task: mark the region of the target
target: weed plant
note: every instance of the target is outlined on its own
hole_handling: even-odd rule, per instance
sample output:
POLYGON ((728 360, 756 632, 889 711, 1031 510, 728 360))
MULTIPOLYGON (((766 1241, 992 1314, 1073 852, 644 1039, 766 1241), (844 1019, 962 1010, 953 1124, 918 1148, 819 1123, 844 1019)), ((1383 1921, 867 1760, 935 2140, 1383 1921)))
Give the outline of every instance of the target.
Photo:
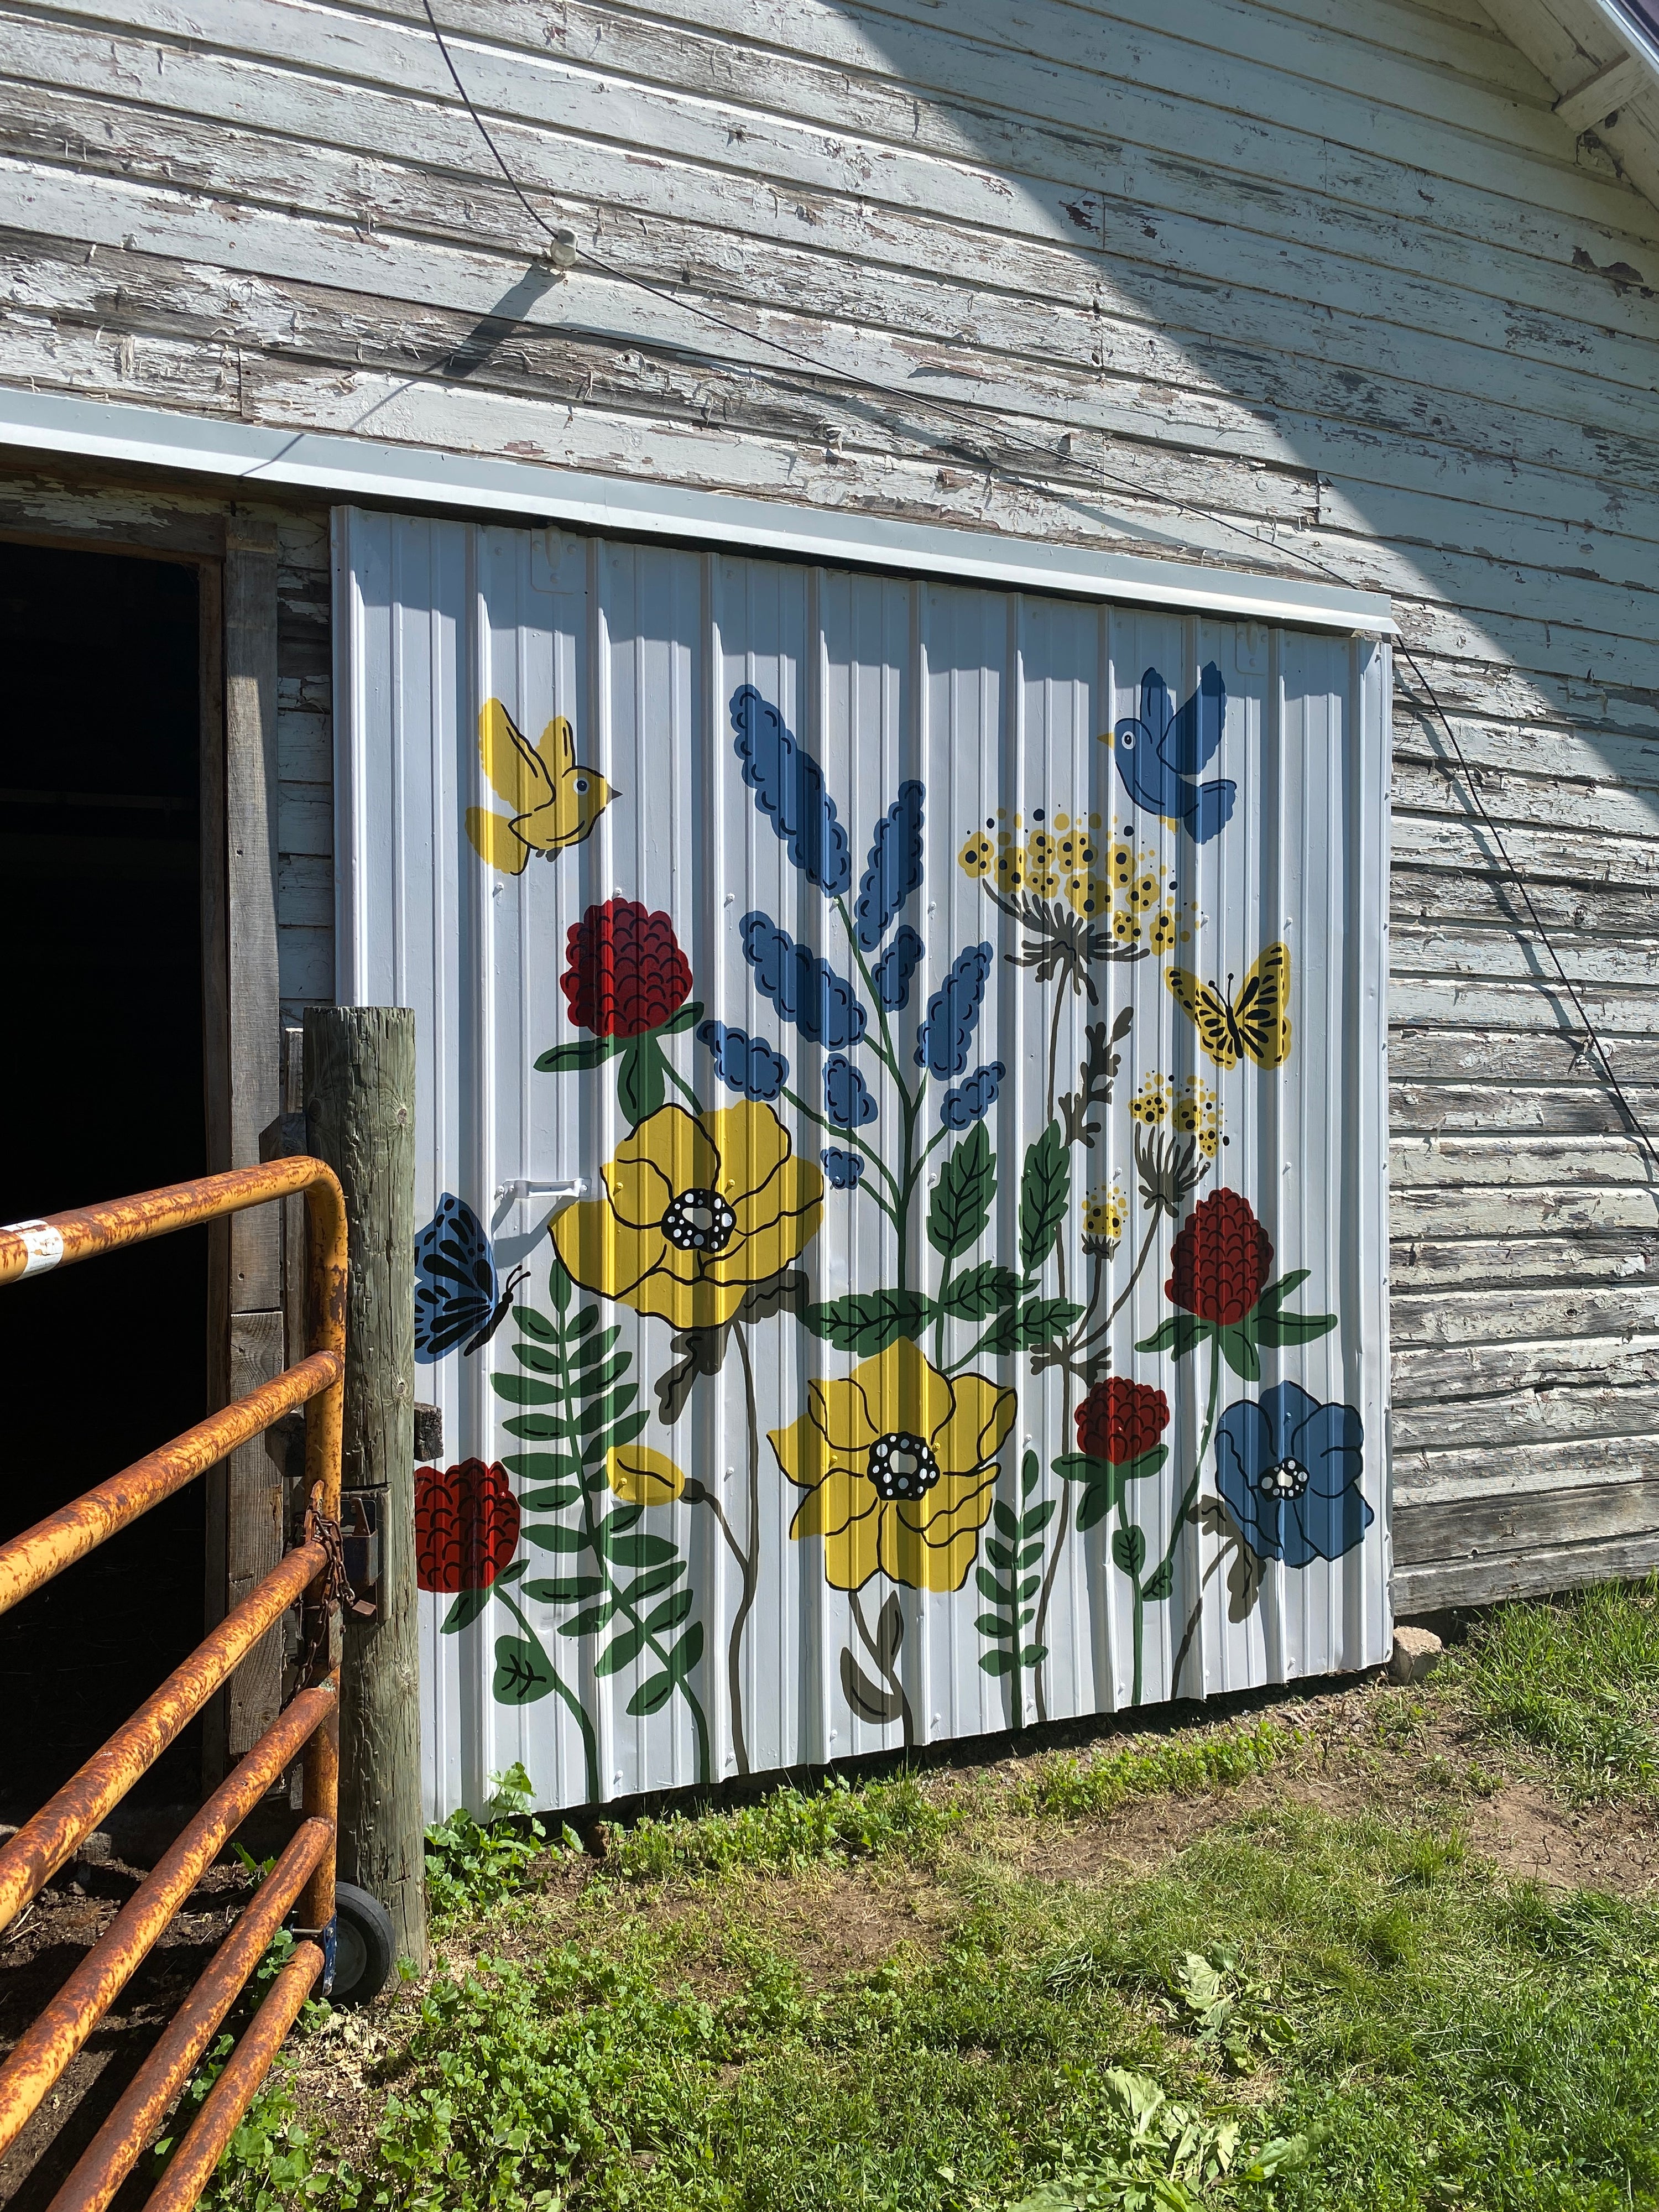
POLYGON ((1131 1748, 1085 1761, 1072 1754, 1053 1754, 1038 1761, 1034 1773, 1012 1793, 1009 1808, 1015 1812, 1074 1818, 1111 1812, 1129 1801, 1165 1794, 1194 1795, 1231 1785, 1269 1770, 1297 1739, 1295 1733, 1267 1719, 1253 1725, 1223 1730, 1190 1742, 1174 1738, 1149 1748, 1131 1748))

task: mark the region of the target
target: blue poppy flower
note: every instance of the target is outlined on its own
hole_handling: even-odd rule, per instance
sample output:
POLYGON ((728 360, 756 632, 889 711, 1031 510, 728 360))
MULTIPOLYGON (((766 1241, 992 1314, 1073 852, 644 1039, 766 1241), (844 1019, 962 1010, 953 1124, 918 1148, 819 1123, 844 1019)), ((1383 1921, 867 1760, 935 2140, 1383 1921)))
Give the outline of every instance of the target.
POLYGON ((847 1150, 831 1147, 824 1149, 820 1155, 820 1164, 827 1179, 833 1187, 844 1189, 856 1186, 864 1173, 865 1163, 861 1157, 847 1150))
POLYGON ((1322 1403, 1292 1382, 1264 1391, 1259 1401, 1243 1401, 1228 1408, 1218 1424, 1217 1439, 1218 1486, 1249 1547, 1259 1556, 1303 1568, 1316 1557, 1332 1561, 1358 1545, 1376 1516, 1358 1488, 1363 1468, 1363 1426, 1352 1407, 1322 1403))
POLYGON ((836 1126, 850 1129, 864 1126, 877 1116, 878 1104, 860 1070, 843 1054, 834 1054, 826 1060, 823 1072, 826 1115, 836 1126))

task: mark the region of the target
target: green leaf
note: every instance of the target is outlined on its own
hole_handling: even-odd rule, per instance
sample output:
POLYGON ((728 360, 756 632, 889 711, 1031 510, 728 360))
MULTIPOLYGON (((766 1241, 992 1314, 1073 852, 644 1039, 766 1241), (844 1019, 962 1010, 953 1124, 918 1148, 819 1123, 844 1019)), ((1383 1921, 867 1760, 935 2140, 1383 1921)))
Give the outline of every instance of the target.
POLYGON ((635 1659, 647 1641, 647 1632, 641 1625, 635 1625, 623 1631, 599 1656, 594 1668, 595 1676, 608 1676, 623 1670, 635 1659))
POLYGON ((695 1601, 695 1593, 689 1588, 676 1592, 654 1609, 643 1623, 646 1630, 653 1635, 665 1634, 680 1626, 689 1615, 695 1601))
MULTIPOLYGON (((589 1373, 577 1372, 574 1379, 574 1389, 580 1397, 590 1398, 611 1388, 628 1370, 632 1354, 625 1350, 589 1373)), ((577 1360, 571 1361, 573 1368, 577 1367, 577 1360)), ((588 1347, 583 1346, 584 1354, 588 1347)))
POLYGON ((635 1527, 642 1517, 645 1509, 639 1504, 618 1503, 606 1516, 598 1531, 602 1549, 612 1536, 617 1536, 635 1527))
POLYGON ((543 1405, 558 1402, 563 1395, 556 1386, 526 1376, 510 1373, 492 1372, 489 1380, 497 1395, 510 1402, 523 1405, 543 1405))
POLYGON ((1052 1463, 1054 1472, 1065 1480, 1092 1484, 1111 1482, 1118 1478, 1118 1469, 1109 1461, 1079 1452, 1068 1452, 1056 1456, 1052 1463))
POLYGON ((1021 1483, 1022 1498, 1029 1497, 1036 1486, 1041 1476, 1041 1465, 1036 1450, 1027 1449, 1023 1457, 1021 1483))
POLYGON ((702 1624, 694 1621, 687 1630, 669 1656, 668 1670, 676 1681, 684 1681, 698 1662, 703 1648, 703 1629, 702 1624))
POLYGON ((1228 1366, 1246 1380, 1258 1380, 1261 1373, 1261 1362, 1255 1345, 1243 1326, 1235 1324, 1219 1328, 1215 1332, 1217 1346, 1228 1366))
POLYGON ((525 1524, 522 1533, 526 1540, 543 1550, 567 1553, 574 1553, 589 1547, 590 1540, 585 1530, 578 1527, 569 1527, 556 1522, 525 1524))
POLYGON ((520 1342, 513 1346, 515 1357, 533 1372, 543 1375, 558 1375, 562 1364, 556 1354, 538 1345, 520 1342))
POLYGON ((1014 1554, 1011 1547, 988 1537, 985 1543, 986 1556, 994 1566, 1012 1571, 1014 1562, 1014 1554))
POLYGON ((629 1700, 625 1711, 630 1717, 648 1717, 659 1711, 672 1698, 675 1686, 674 1678, 666 1672, 648 1678, 635 1690, 629 1700))
POLYGON ((641 1575, 619 1594, 623 1602, 631 1607, 636 1607, 655 1595, 669 1587, 686 1571, 687 1563, 684 1559, 678 1558, 672 1562, 641 1575))
POLYGON ((1259 1307, 1255 1317, 1256 1342, 1269 1346, 1295 1346, 1314 1340, 1336 1328, 1338 1317, 1334 1314, 1308 1316, 1265 1313, 1259 1307))
POLYGON ((1057 1500, 1051 1499, 1042 1502, 1024 1512, 1020 1522, 1019 1533, 1022 1537, 1028 1539, 1044 1528, 1057 1510, 1057 1500))
POLYGON ((1149 1339, 1138 1342, 1135 1348, 1143 1352, 1171 1352, 1177 1361, 1192 1351, 1196 1345, 1212 1332, 1211 1327, 1192 1314, 1180 1313, 1166 1320, 1149 1339))
POLYGON ((1004 1587, 994 1574, 983 1568, 975 1569, 975 1580, 981 1596, 993 1603, 1005 1602, 1004 1587))
POLYGON ((1021 1533, 1018 1517, 1003 1500, 996 1499, 993 1506, 993 1519, 999 1534, 1012 1541, 1017 1540, 1021 1533))
POLYGON ((1067 1300, 1053 1298, 1031 1300, 1018 1311, 1006 1313, 994 1321, 975 1349, 996 1354, 1034 1349, 1060 1339, 1075 1323, 1084 1309, 1067 1300))
POLYGON ((563 1073, 586 1070, 599 1066, 623 1048, 624 1040, 616 1038, 588 1038, 546 1049, 532 1063, 538 1072, 563 1073))
POLYGON ((1166 1559, 1143 1586, 1142 1596, 1147 1602, 1160 1602, 1167 1601, 1172 1594, 1175 1578, 1175 1566, 1172 1559, 1166 1559))
POLYGON ((1021 1263, 1028 1278, 1036 1275, 1054 1247, 1070 1200, 1070 1159, 1058 1121, 1052 1121, 1026 1152, 1019 1197, 1019 1229, 1021 1263))
POLYGON ((1024 1545, 1017 1555, 1015 1564, 1017 1569, 1023 1570, 1033 1564, 1042 1556, 1043 1547, 1042 1540, 1040 1536, 1036 1540, 1024 1545))
POLYGON ((574 1294, 575 1285, 555 1250, 550 1260, 549 1290, 550 1297, 556 1310, 562 1315, 567 1311, 574 1294))
POLYGON ((826 1304, 807 1307, 804 1317, 808 1328, 838 1348, 866 1358, 878 1354, 901 1336, 915 1338, 935 1314, 933 1301, 919 1292, 889 1290, 868 1293, 852 1293, 826 1304))
POLYGON ((1004 1676, 1013 1671, 1018 1662, 1014 1652, 1005 1650, 993 1650, 981 1655, 979 1663, 983 1670, 994 1676, 1004 1676))
POLYGON ((662 1051, 654 1034, 647 1033, 633 1040, 622 1059, 617 1079, 617 1095, 620 1109, 630 1125, 636 1127, 660 1109, 665 1100, 667 1070, 662 1051))
POLYGON ((523 1453, 505 1455, 501 1462, 507 1471, 526 1480, 544 1482, 567 1480, 580 1480, 583 1472, 581 1462, 568 1454, 552 1453, 523 1453))
POLYGON ((1138 1577, 1146 1558, 1146 1540, 1143 1529, 1133 1526, 1119 1528, 1113 1536, 1111 1548, 1114 1560, 1121 1571, 1132 1578, 1138 1577))
POLYGON ((656 1034, 662 1036, 675 1035, 691 1028, 702 1018, 704 1009, 702 1002, 689 1000, 667 1023, 660 1026, 656 1034))
POLYGON ((1017 1634, 1017 1626, 1012 1618, 993 1613, 984 1613, 976 1618, 975 1626, 979 1633, 990 1638, 1006 1640, 1013 1638, 1017 1634))
POLYGON ((1140 1480, 1156 1474, 1162 1469, 1169 1456, 1169 1446, 1159 1443, 1133 1461, 1126 1464, 1121 1471, 1124 1481, 1140 1480))
POLYGON ((580 1310, 565 1328, 564 1334, 568 1344, 572 1344, 594 1328, 601 1319, 598 1305, 590 1305, 580 1310))
POLYGON ((616 1340, 620 1334, 619 1327, 614 1326, 598 1333, 571 1350, 568 1355, 568 1364, 574 1369, 579 1369, 601 1357, 616 1340))
POLYGON ((496 1702, 520 1706, 537 1702, 554 1690, 556 1677, 550 1663, 538 1645, 520 1637, 501 1637, 495 1646, 495 1668, 491 1691, 496 1702))
POLYGON ((931 1244, 947 1260, 960 1256, 975 1243, 987 1225, 996 1188, 995 1160, 985 1122, 980 1121, 952 1147, 945 1160, 930 1201, 927 1231, 931 1244))
POLYGON ((607 1598, 605 1601, 568 1620, 560 1625, 559 1632, 565 1637, 576 1638, 593 1634, 603 1629, 613 1616, 617 1609, 614 1600, 607 1598))
POLYGON ((1109 1486, 1099 1485, 1086 1488, 1079 1503, 1076 1523, 1077 1530, 1083 1534, 1109 1515, 1119 1501, 1109 1486))
POLYGON ((502 1425, 507 1433, 532 1441, 567 1441, 569 1434, 568 1425, 561 1418, 545 1414, 525 1414, 507 1418, 502 1425))
POLYGON ((1024 1577, 1018 1586, 1012 1593, 1012 1602, 1018 1605, 1022 1604, 1037 1591, 1041 1583, 1041 1576, 1031 1575, 1024 1577))
POLYGON ((1292 1271, 1266 1287, 1261 1294, 1256 1310, 1277 1314, 1286 1298, 1306 1280, 1310 1279, 1310 1270, 1305 1268, 1292 1271))
POLYGON ((647 1533, 614 1536, 605 1540, 603 1547, 606 1557, 617 1566, 635 1569, 659 1565, 676 1555, 676 1547, 672 1540, 647 1533))
POLYGON ((552 1605, 575 1602, 598 1595, 605 1587, 603 1577, 592 1575, 577 1575, 559 1578, 527 1581, 523 1585, 524 1594, 534 1601, 552 1605))
POLYGON ((964 1273, 950 1284, 939 1301, 939 1310, 956 1319, 981 1321, 1018 1302, 1021 1281, 1012 1270, 987 1260, 964 1273))
POLYGON ((1019 1665, 1025 1668, 1032 1668, 1042 1663, 1048 1655, 1048 1647, 1042 1644, 1034 1644, 1024 1648, 1019 1653, 1019 1665))
POLYGON ((649 1425, 652 1416, 648 1409, 630 1415, 599 1437, 589 1448, 603 1455, 636 1439, 649 1425))
POLYGON ((490 1595, 489 1589, 474 1589, 460 1593, 441 1622, 440 1632, 445 1634, 458 1633, 480 1617, 487 1608, 490 1595))
POLYGON ((582 1494, 580 1486, 564 1484, 521 1494, 519 1501, 522 1509, 530 1511, 561 1512, 577 1502, 582 1494))
MULTIPOLYGON (((513 1316, 519 1327, 527 1334, 546 1342, 556 1341, 558 1333, 556 1325, 534 1310, 520 1305, 515 1305, 513 1316)), ((561 1268, 556 1271, 556 1274, 563 1275, 561 1268)))
POLYGON ((609 1424, 624 1413, 638 1395, 637 1385, 627 1384, 603 1397, 592 1399, 571 1425, 576 1436, 588 1435, 609 1424))

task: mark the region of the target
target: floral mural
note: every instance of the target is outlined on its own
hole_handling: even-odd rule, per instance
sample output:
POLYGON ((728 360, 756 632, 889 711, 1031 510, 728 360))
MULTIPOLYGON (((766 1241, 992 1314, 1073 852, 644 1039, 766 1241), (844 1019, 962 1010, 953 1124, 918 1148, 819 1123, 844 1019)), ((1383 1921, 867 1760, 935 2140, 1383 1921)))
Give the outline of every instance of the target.
MULTIPOLYGON (((1048 1717, 1076 1652, 1079 1592, 1123 1630, 1126 1702, 1180 1692, 1207 1603, 1248 1620, 1271 1580, 1338 1559, 1365 1540, 1379 1480, 1355 1405, 1322 1402, 1302 1385, 1294 1356, 1340 1326, 1304 1266, 1284 1266, 1261 1217, 1276 1209, 1222 1174, 1237 1116, 1294 1061, 1293 971, 1286 942, 1267 944, 1237 981, 1198 974, 1202 914, 1169 858, 1248 834, 1227 753, 1227 687, 1212 660, 1185 700, 1149 666, 1135 713, 1103 734, 1126 811, 996 811, 931 845, 926 781, 896 778, 860 837, 818 748, 751 682, 729 692, 724 771, 742 785, 751 838, 781 849, 783 891, 691 930, 635 884, 586 903, 564 930, 558 1018, 534 1060, 536 1083, 605 1085, 617 1138, 533 1259, 505 1270, 474 1210, 447 1193, 417 1247, 420 1357, 484 1363, 512 1450, 418 1474, 419 1573, 453 1638, 492 1615, 495 1699, 512 1708, 556 1699, 580 1737, 588 1796, 605 1796, 597 1710, 681 1716, 702 1780, 757 1764, 752 1639, 770 1515, 836 1606, 835 1684, 850 1717, 907 1744, 927 1738, 914 1651, 927 1605, 945 1601, 1011 1723, 1048 1717), (1182 1063, 1137 1052, 1162 1003, 1182 1063), (954 854, 953 879, 936 900, 928 854, 954 854)), ((479 723, 483 770, 514 814, 468 819, 482 864, 509 875, 580 839, 620 794, 577 763, 567 722, 532 750, 494 700, 479 723)))

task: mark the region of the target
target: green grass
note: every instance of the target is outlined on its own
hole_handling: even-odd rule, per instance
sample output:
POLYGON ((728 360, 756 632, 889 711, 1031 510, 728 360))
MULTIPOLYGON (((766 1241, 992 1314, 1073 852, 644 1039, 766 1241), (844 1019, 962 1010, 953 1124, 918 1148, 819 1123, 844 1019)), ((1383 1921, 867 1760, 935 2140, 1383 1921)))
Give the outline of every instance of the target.
POLYGON ((1659 1790, 1659 1577, 1643 1584, 1601 1587, 1549 1604, 1512 1604, 1498 1608, 1478 1626, 1455 1660, 1455 1671, 1482 1723, 1498 1733, 1542 1750, 1578 1796, 1651 1795, 1659 1790))
POLYGON ((453 1963, 392 2015, 349 2158, 331 2145, 317 2096, 339 2026, 319 2008, 297 2065, 266 2087, 205 2202, 221 2212, 1659 2212, 1659 1904, 1502 1881, 1450 1820, 1431 1724, 1461 1712, 1547 1755, 1544 1773, 1585 1796, 1650 1786, 1652 1686, 1659 1680, 1659 1596, 1652 1587, 1503 1611, 1413 1699, 1372 1692, 1372 1727, 1423 1778, 1378 1813, 1340 1818, 1285 1791, 1228 1814, 1157 1873, 1090 1872, 1101 1817, 1129 1802, 1310 1770, 1297 1732, 1270 1719, 1030 1763, 1016 1778, 928 1784, 913 1776, 772 1794, 743 1808, 616 1827, 584 1882, 538 1889, 526 1819, 447 1822, 433 1838, 453 1963), (857 1919, 866 1964, 848 1971, 836 1935, 857 1919))

